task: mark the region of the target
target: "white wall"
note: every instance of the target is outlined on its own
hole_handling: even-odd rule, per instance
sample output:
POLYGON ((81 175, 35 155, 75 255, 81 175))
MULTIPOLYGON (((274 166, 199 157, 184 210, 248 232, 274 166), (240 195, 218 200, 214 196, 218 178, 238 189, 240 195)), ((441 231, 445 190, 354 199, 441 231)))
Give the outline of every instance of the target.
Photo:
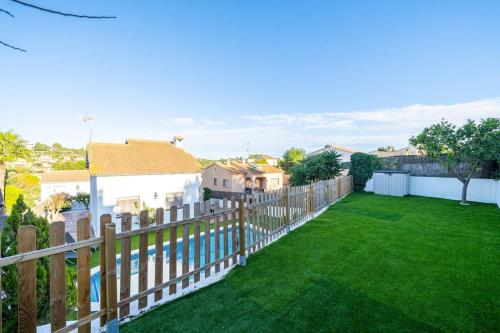
MULTIPOLYGON (((141 210, 144 202, 149 208, 156 208, 165 207, 166 193, 183 192, 183 204, 191 204, 191 217, 194 212, 192 205, 200 200, 201 173, 195 174, 150 175, 131 176, 91 176, 91 200, 92 222, 95 234, 99 236, 99 217, 104 214, 111 214, 113 218, 113 222, 117 222, 115 218, 116 211, 115 206, 118 198, 133 197, 140 197, 141 210), (157 194, 157 199, 153 199, 155 191, 157 194)), ((165 222, 168 222, 170 217, 167 210, 164 216, 165 222)), ((178 219, 182 218, 182 210, 178 210, 178 219)), ((120 223, 117 223, 116 228, 118 233, 121 229, 120 223)), ((132 228, 138 227, 134 222, 132 228)))
POLYGON ((51 183, 41 183, 41 200, 42 202, 49 198, 51 194, 60 193, 66 193, 70 195, 75 195, 79 192, 90 193, 90 182, 73 182, 51 183))
MULTIPOLYGON (((410 194, 414 195, 457 200, 461 199, 462 184, 457 178, 437 177, 424 177, 410 176, 410 194)), ((500 181, 496 181, 491 179, 471 179, 468 187, 467 196, 467 200, 470 201, 488 203, 496 203, 500 208, 500 181)), ((366 183, 365 191, 370 192, 374 192, 373 178, 366 183)))

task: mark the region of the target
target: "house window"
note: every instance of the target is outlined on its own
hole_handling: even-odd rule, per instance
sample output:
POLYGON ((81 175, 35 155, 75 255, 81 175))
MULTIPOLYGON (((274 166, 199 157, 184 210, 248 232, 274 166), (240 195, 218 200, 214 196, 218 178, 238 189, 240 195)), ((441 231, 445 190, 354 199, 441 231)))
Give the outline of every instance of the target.
POLYGON ((229 180, 225 179, 223 179, 223 187, 225 188, 229 188, 229 180))
POLYGON ((217 186, 217 178, 213 178, 213 185, 216 186, 217 186))
POLYGON ((172 207, 172 206, 181 207, 183 204, 183 193, 181 192, 175 192, 173 193, 167 193, 166 196, 166 209, 168 209, 172 207))
POLYGON ((278 186, 279 184, 279 178, 271 178, 271 186, 278 186))
POLYGON ((138 215, 140 210, 140 197, 138 196, 136 197, 135 197, 118 198, 116 202, 116 212, 119 214, 127 213, 131 213, 133 215, 138 215))

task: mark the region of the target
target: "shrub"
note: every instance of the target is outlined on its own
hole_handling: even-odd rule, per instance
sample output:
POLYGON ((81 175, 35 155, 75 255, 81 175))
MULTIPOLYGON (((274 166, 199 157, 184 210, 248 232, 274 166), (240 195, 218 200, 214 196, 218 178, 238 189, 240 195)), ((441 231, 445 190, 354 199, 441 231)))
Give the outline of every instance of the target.
POLYGON ((341 170, 340 155, 334 151, 329 151, 324 153, 307 156, 299 164, 292 167, 290 181, 294 186, 298 186, 308 184, 313 182, 335 178, 339 175, 341 170))
MULTIPOLYGON (((26 204, 22 195, 19 195, 5 224, 1 237, 1 256, 5 257, 17 254, 17 236, 18 230, 21 226, 32 225, 36 228, 36 248, 41 249, 49 247, 49 225, 47 219, 36 216, 26 204)), ((3 268, 2 281, 2 285, 3 289, 6 293, 6 297, 3 301, 2 309, 4 321, 4 330, 7 332, 13 332, 17 331, 18 307, 18 280, 17 269, 15 265, 10 265, 3 268)), ((37 319, 38 324, 44 324, 49 321, 50 299, 49 281, 50 279, 50 269, 49 256, 37 259, 36 271, 37 319)), ((68 285, 66 292, 68 309, 74 308, 76 301, 76 288, 75 283, 76 275, 73 269, 67 269, 66 274, 66 278, 68 285)))
POLYGON ((203 190, 203 201, 209 201, 212 196, 212 190, 210 188, 204 187, 203 190))
POLYGON ((87 210, 89 210, 90 198, 90 194, 82 192, 78 192, 73 198, 74 201, 79 203, 82 205, 84 205, 87 210))
POLYGON ((373 175, 373 171, 378 169, 381 167, 381 163, 378 157, 374 155, 363 153, 355 153, 351 155, 351 166, 349 170, 349 175, 352 175, 354 179, 354 190, 359 191, 363 191, 365 187, 366 183, 373 175))

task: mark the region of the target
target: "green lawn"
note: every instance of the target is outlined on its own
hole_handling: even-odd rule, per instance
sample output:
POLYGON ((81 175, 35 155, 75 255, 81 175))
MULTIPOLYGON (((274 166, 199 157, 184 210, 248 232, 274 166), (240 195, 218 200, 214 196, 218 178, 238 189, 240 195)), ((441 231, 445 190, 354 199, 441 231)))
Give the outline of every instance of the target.
POLYGON ((500 330, 500 211, 495 205, 475 204, 463 207, 454 201, 417 197, 396 198, 362 193, 353 193, 320 216, 249 258, 247 267, 235 269, 222 281, 158 308, 122 326, 121 332, 212 331, 258 332, 289 331, 376 331, 381 332, 474 331, 491 332, 500 330))

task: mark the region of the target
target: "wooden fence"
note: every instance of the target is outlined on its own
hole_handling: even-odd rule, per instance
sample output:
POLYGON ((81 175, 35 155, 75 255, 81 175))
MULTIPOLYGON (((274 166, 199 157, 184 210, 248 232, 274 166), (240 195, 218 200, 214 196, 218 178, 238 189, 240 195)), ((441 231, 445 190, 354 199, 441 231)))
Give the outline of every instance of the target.
POLYGON ((314 183, 306 186, 288 187, 278 191, 255 195, 244 200, 223 200, 221 205, 211 210, 207 203, 194 203, 194 216, 190 217, 190 205, 183 205, 183 220, 177 221, 177 207, 170 208, 170 222, 164 221, 164 208, 156 209, 155 224, 150 226, 147 210, 140 212, 140 229, 131 230, 131 214, 124 214, 121 220, 121 233, 116 233, 110 215, 101 215, 101 237, 90 239, 90 224, 88 218, 77 221, 77 242, 69 244, 64 243, 64 222, 55 222, 50 225, 50 248, 36 250, 36 234, 34 226, 23 226, 18 231, 18 255, 0 258, 0 267, 16 264, 18 271, 18 308, 18 324, 20 332, 35 332, 37 323, 36 312, 36 260, 43 257, 50 256, 50 323, 52 332, 90 332, 92 321, 99 319, 101 327, 106 326, 108 332, 118 332, 118 321, 131 316, 131 303, 137 301, 137 307, 139 311, 179 294, 185 289, 237 264, 245 266, 247 256, 261 249, 294 227, 306 221, 335 201, 352 192, 352 176, 344 176, 336 179, 314 183), (77 320, 68 325, 65 317, 66 309, 65 252, 77 250, 77 287, 78 293, 77 320), (97 246, 101 248, 100 265, 99 310, 92 312, 90 292, 91 248, 97 246), (132 237, 139 237, 138 262, 138 292, 131 294, 131 277, 132 237), (150 266, 148 259, 148 237, 151 233, 155 235, 154 242, 154 263, 150 266), (119 264, 119 280, 117 276, 117 241, 121 242, 119 264), (165 243, 164 232, 169 229, 169 244, 165 243), (154 284, 148 282, 148 274, 154 274, 154 284), (201 215, 201 204, 207 205, 201 215))

